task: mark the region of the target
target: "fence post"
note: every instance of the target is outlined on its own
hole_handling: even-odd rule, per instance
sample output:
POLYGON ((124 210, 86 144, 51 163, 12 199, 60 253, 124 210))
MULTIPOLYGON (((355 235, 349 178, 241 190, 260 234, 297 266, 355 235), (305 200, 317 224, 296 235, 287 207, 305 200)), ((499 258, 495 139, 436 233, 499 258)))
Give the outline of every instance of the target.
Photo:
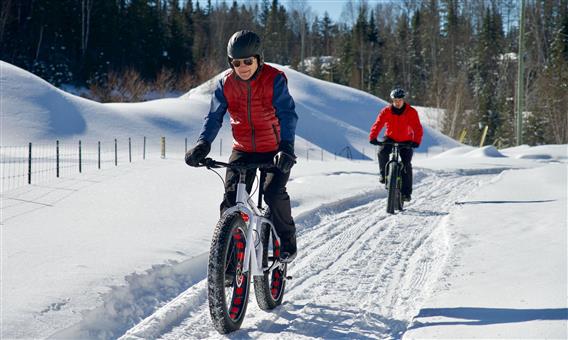
POLYGON ((464 141, 467 134, 467 129, 463 128, 460 134, 458 142, 463 144, 464 141))
POLYGON ((130 136, 128 140, 129 146, 129 161, 131 164, 131 158, 132 160, 131 153, 131 139, 130 136))
POLYGON ((102 142, 98 141, 98 169, 102 168, 101 167, 101 143, 102 142))
POLYGON ((161 158, 164 159, 165 159, 166 155, 166 141, 165 137, 161 137, 161 158))
POLYGON ((57 140, 56 143, 56 176, 58 179, 60 175, 59 170, 60 157, 59 146, 59 140, 57 140))
POLYGON ((117 166, 117 140, 115 137, 114 142, 115 159, 115 166, 117 166))
POLYGON ((145 161, 146 151, 146 136, 144 136, 143 141, 143 158, 145 161))
POLYGON ((187 136, 185 139, 185 153, 187 153, 187 136))
POLYGON ((486 136, 488 131, 488 125, 486 125, 483 130, 482 136, 481 138, 479 147, 482 147, 484 145, 486 136))
POLYGON ((83 172, 82 171, 82 155, 81 140, 79 140, 79 173, 83 172))
POLYGON ((28 184, 31 184, 31 176, 32 158, 32 144, 30 141, 29 145, 29 149, 28 166, 28 184))

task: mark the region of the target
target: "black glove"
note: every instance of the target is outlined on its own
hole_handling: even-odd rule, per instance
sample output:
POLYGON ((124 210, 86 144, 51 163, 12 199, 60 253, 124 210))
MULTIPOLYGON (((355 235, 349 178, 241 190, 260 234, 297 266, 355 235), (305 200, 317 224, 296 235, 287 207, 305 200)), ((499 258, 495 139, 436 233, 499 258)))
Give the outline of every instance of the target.
POLYGON ((370 144, 375 145, 379 145, 379 141, 377 139, 373 139, 369 141, 370 144))
POLYGON ((199 165, 206 157, 210 151, 211 147, 210 143, 205 141, 201 140, 191 149, 186 153, 185 157, 185 161, 187 165, 195 167, 199 165))
POLYGON ((292 143, 283 141, 280 144, 278 153, 274 157, 274 164, 280 171, 284 173, 288 173, 296 162, 296 157, 294 154, 294 149, 292 143))
POLYGON ((413 148, 417 148, 421 145, 420 144, 415 142, 411 142, 411 147, 413 148))

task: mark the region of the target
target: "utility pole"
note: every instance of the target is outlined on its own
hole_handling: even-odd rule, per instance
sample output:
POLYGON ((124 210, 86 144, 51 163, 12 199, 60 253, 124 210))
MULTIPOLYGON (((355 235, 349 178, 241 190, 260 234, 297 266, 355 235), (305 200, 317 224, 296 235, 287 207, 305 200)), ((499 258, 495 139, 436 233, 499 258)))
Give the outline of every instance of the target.
POLYGON ((518 53, 517 96, 516 106, 517 116, 516 133, 517 145, 522 145, 522 128, 524 93, 524 25, 524 14, 525 0, 521 0, 520 9, 519 32, 519 36, 518 45, 519 43, 518 53))
POLYGON ((304 62, 305 56, 304 52, 305 48, 305 39, 306 33, 305 24, 306 26, 305 17, 305 13, 300 13, 301 17, 300 23, 301 27, 300 26, 301 44, 301 59, 300 70, 303 74, 305 71, 305 64, 304 62))

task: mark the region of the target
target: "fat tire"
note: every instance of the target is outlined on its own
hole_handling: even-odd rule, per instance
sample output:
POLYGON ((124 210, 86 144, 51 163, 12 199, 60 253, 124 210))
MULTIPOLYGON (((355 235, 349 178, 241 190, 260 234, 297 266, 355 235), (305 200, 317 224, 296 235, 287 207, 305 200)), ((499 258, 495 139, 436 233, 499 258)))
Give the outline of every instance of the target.
POLYGON ((246 233, 247 227, 239 213, 234 213, 222 217, 216 226, 212 240, 209 256, 208 271, 208 297, 210 314, 214 326, 219 333, 226 334, 239 329, 244 319, 248 302, 250 287, 250 271, 239 276, 240 280, 233 279, 232 287, 233 291, 227 294, 225 273, 231 256, 236 256, 239 251, 239 258, 244 256, 243 242, 246 243, 246 233), (232 313, 231 308, 238 307, 238 313, 232 313), (236 242, 237 236, 233 235, 239 235, 236 242), (237 281, 241 284, 238 286, 237 281))
MULTIPOLYGON (((255 294, 258 305, 263 310, 271 310, 280 305, 282 302, 285 290, 287 264, 283 264, 283 267, 277 267, 270 271, 264 271, 263 276, 255 276, 254 281, 255 294)), ((278 241, 275 237, 271 227, 267 224, 263 224, 261 234, 261 240, 263 247, 263 268, 269 268, 274 262, 279 255, 280 245, 278 241), (272 244, 272 254, 269 253, 269 248, 271 242, 272 244), (270 254, 272 258, 268 258, 270 254)))
POLYGON ((402 184, 402 180, 401 176, 397 176, 396 198, 397 206, 396 204, 396 209, 400 211, 404 210, 403 209, 404 202, 402 198, 401 190, 402 184))
POLYGON ((389 163, 387 168, 388 172, 387 171, 388 177, 388 184, 387 207, 387 213, 391 214, 395 214, 395 209, 399 206, 397 203, 397 189, 396 191, 397 185, 397 166, 395 162, 389 163))

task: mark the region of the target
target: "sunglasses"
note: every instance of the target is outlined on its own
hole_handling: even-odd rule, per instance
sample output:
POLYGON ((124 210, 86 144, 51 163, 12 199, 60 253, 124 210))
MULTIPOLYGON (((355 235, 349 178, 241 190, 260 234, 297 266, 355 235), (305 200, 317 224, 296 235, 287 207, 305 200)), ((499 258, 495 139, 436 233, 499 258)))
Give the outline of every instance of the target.
POLYGON ((253 65, 254 61, 254 57, 248 57, 250 58, 242 59, 233 59, 229 62, 236 68, 237 68, 241 66, 241 62, 245 64, 243 65, 249 66, 253 65))

